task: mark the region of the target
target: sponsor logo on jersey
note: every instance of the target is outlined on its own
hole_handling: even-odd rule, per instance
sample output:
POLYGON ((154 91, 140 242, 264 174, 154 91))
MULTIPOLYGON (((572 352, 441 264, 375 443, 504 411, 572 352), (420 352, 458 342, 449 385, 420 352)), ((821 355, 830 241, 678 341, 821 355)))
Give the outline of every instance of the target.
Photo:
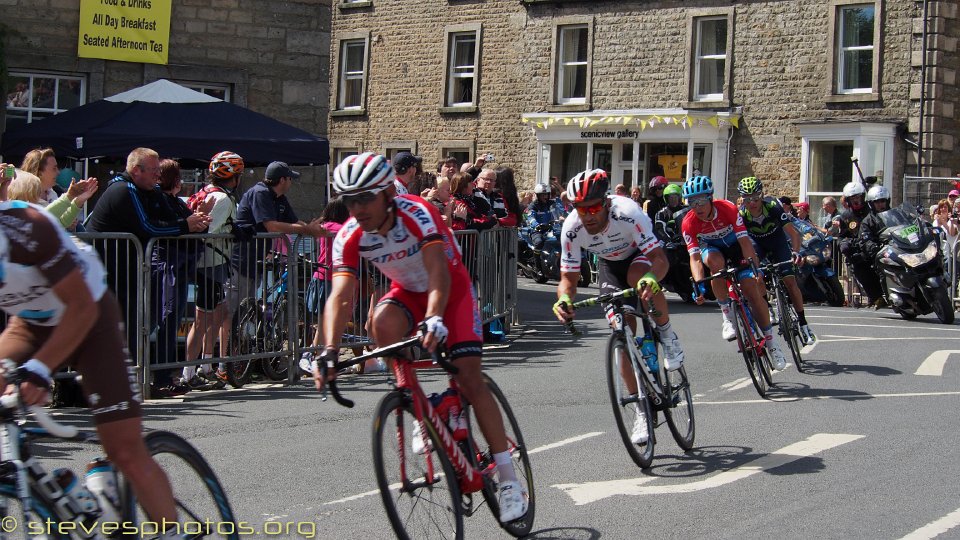
POLYGON ((617 213, 611 213, 610 217, 614 220, 634 224, 637 222, 634 219, 628 216, 617 213))
POLYGON ((368 245, 362 245, 359 247, 359 251, 364 252, 371 251, 375 251, 383 248, 384 244, 379 242, 374 244, 368 245))
POLYGON ((420 245, 414 245, 407 248, 392 253, 388 253, 377 257, 372 257, 369 259, 372 263, 377 264, 386 263, 410 257, 416 254, 420 251, 420 245))

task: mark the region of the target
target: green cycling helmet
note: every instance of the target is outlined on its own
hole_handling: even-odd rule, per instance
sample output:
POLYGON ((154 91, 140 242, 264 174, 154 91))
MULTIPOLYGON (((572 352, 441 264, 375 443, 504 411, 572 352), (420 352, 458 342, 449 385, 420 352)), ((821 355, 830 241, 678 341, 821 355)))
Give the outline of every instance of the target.
POLYGON ((744 196, 762 192, 763 188, 762 182, 757 178, 752 176, 741 179, 738 185, 738 192, 744 196))

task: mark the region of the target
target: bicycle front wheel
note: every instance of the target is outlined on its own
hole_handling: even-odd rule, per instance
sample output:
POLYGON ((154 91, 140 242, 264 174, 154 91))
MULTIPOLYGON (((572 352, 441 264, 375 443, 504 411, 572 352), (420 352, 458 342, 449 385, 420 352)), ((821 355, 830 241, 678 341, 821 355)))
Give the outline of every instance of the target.
POLYGON ((782 281, 778 280, 776 289, 777 303, 781 314, 780 318, 779 333, 783 338, 791 352, 794 363, 800 372, 804 372, 805 368, 801 353, 802 344, 800 343, 799 326, 796 315, 788 294, 782 281))
MULTIPOLYGON (((609 394, 619 433, 630 457, 638 466, 645 469, 651 466, 654 453, 654 420, 651 406, 643 387, 634 375, 638 390, 635 394, 628 389, 621 374, 621 362, 629 362, 629 351, 623 335, 613 334, 608 340, 606 368, 609 394), (647 434, 645 442, 635 444, 632 440, 632 435, 637 422, 645 422, 647 434)), ((631 364, 630 370, 634 369, 631 364)))
MULTIPOLYGON (((527 535, 531 532, 534 520, 536 503, 533 477, 526 446, 518 423, 506 398, 500 388, 488 375, 484 374, 484 380, 498 406, 504 425, 508 448, 517 479, 527 494, 528 508, 525 516, 507 523, 500 523, 499 518, 499 507, 497 493, 498 482, 494 481, 492 475, 485 475, 483 495, 494 517, 502 528, 512 536, 519 538, 527 535)), ((467 456, 480 471, 484 471, 489 467, 496 467, 492 451, 480 432, 473 408, 469 407, 470 414, 469 419, 474 452, 467 456)))
POLYGON ((666 382, 668 398, 672 400, 671 406, 664 410, 667 422, 673 436, 679 446, 684 450, 688 451, 693 449, 695 433, 695 423, 691 390, 685 369, 682 365, 678 370, 666 371, 666 382))
MULTIPOLYGON (((240 532, 226 493, 212 469, 199 451, 188 442, 174 433, 163 431, 153 431, 146 434, 145 439, 148 450, 167 476, 173 491, 177 508, 180 531, 185 537, 193 539, 210 538, 237 540, 241 538, 240 532)), ((152 520, 138 504, 129 481, 122 479, 120 492, 123 520, 134 523, 144 523, 152 520)))
POLYGON ((9 518, 13 518, 14 530, 10 531, 4 529, 2 539, 7 540, 12 540, 45 538, 49 540, 70 540, 69 534, 61 534, 57 532, 65 529, 60 527, 60 517, 43 501, 42 497, 35 487, 31 487, 30 511, 25 515, 21 501, 17 497, 17 491, 12 474, 0 481, 0 497, 6 499, 2 502, 6 512, 0 512, 0 520, 4 523, 11 523, 9 518))
POLYGON ((757 352, 756 335, 746 319, 743 307, 739 302, 734 302, 730 309, 735 313, 734 322, 737 343, 747 367, 751 379, 757 391, 761 397, 765 397, 768 389, 768 382, 762 372, 761 360, 757 352))
POLYGON ((429 440, 420 454, 412 450, 414 427, 416 420, 411 400, 399 391, 387 393, 378 405, 373 427, 373 461, 377 482, 386 512, 395 533, 400 540, 417 539, 462 539, 464 534, 460 491, 455 471, 438 435, 429 421, 423 421, 429 440))

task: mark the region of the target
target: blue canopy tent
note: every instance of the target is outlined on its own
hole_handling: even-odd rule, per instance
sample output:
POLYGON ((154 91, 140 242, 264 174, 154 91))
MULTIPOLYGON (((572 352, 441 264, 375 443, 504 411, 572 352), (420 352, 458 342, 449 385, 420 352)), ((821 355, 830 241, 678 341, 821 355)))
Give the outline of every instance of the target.
POLYGON ((291 165, 324 165, 328 163, 328 143, 325 139, 250 110, 161 79, 150 84, 85 105, 4 133, 0 151, 3 156, 19 157, 35 148, 52 147, 58 156, 81 160, 97 157, 124 158, 135 147, 150 147, 162 156, 187 160, 206 161, 218 151, 229 150, 239 153, 248 165, 262 165, 274 161, 284 161, 291 165))

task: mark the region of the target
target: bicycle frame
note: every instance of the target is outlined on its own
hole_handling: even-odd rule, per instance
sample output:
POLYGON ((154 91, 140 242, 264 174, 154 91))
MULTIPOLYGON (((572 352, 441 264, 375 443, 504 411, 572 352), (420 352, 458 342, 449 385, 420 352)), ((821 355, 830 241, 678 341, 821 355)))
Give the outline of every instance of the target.
POLYGON ((742 312, 746 321, 748 322, 751 342, 750 346, 760 354, 761 348, 766 346, 768 339, 765 335, 758 336, 755 327, 756 323, 749 305, 748 299, 743 295, 739 280, 727 277, 726 281, 730 298, 742 312))

